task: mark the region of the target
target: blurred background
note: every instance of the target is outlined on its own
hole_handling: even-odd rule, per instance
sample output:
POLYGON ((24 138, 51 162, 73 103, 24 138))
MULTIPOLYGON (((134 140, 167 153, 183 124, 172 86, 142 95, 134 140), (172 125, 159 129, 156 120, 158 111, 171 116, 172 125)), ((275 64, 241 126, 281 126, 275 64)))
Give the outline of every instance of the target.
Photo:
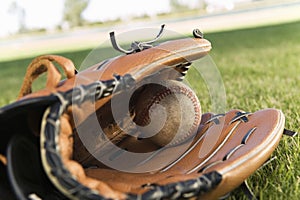
POLYGON ((190 33, 195 28, 199 28, 205 33, 214 31, 218 31, 285 22, 299 19, 300 1, 296 0, 201 0, 153 0, 149 1, 133 0, 119 1, 121 0, 111 0, 107 1, 97 0, 44 0, 40 1, 32 0, 2 0, 0 10, 0 61, 30 56, 43 53, 79 49, 95 47, 100 44, 102 40, 107 40, 109 31, 114 30, 119 32, 123 32, 138 27, 158 27, 163 23, 167 25, 166 28, 182 34, 190 33))

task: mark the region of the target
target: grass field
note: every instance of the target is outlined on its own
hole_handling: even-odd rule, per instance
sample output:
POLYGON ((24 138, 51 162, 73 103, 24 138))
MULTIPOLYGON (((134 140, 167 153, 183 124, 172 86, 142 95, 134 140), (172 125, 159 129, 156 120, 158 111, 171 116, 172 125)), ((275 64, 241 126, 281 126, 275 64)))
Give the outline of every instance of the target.
MULTIPOLYGON (((205 37, 212 42, 213 48, 210 54, 220 71, 226 89, 227 109, 236 108, 242 109, 246 111, 254 111, 265 108, 274 108, 281 109, 284 113, 286 117, 286 128, 299 132, 300 111, 300 22, 291 23, 273 26, 213 33, 208 33, 205 37)), ((300 195, 300 136, 293 138, 283 137, 274 155, 278 158, 268 165, 262 168, 249 178, 249 183, 255 194, 262 199, 299 199, 300 195)), ((29 64, 32 58, 0 63, 0 89, 1 93, 0 102, 0 107, 15 100, 28 64, 29 64)), ((65 52, 59 53, 73 60, 78 67, 91 50, 89 49, 83 51, 65 52)), ((238 192, 235 192, 235 196, 229 198, 233 199, 247 199, 238 192)))

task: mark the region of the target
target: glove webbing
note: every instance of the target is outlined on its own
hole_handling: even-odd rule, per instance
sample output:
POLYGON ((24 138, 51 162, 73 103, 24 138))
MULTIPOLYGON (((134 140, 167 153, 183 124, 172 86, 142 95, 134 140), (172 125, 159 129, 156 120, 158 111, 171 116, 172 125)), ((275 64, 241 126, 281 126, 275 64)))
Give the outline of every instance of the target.
MULTIPOLYGON (((107 81, 98 81, 85 86, 80 86, 66 92, 60 92, 54 95, 57 97, 57 102, 48 107, 49 113, 45 112, 45 123, 43 123, 42 133, 45 138, 45 142, 41 145, 45 150, 45 155, 47 164, 50 169, 51 175, 62 188, 66 191, 65 195, 85 200, 85 199, 94 200, 107 199, 96 191, 89 188, 83 185, 77 181, 63 164, 59 150, 58 138, 60 134, 60 118, 69 106, 74 105, 79 105, 88 100, 97 100, 110 95, 115 91, 125 89, 130 87, 135 80, 129 75, 126 75, 122 77, 115 76, 115 79, 107 81)), ((143 194, 139 195, 132 194, 128 194, 127 199, 176 199, 180 197, 184 198, 188 198, 208 192, 219 184, 223 178, 218 172, 212 172, 203 175, 197 178, 180 182, 164 185, 150 185, 151 189, 143 194)))

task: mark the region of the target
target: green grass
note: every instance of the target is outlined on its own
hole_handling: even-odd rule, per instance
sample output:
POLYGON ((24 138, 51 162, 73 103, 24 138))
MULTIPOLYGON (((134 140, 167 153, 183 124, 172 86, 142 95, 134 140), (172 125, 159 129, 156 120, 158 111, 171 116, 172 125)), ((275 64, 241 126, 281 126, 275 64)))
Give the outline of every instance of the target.
MULTIPOLYGON (((220 71, 226 90, 227 110, 234 108, 238 108, 247 111, 254 111, 266 108, 274 108, 281 109, 284 113, 286 117, 286 128, 299 132, 300 113, 300 56, 300 22, 291 23, 273 26, 230 31, 224 32, 208 33, 205 37, 212 42, 213 48, 210 54, 220 71)), ((300 136, 293 138, 284 137, 273 155, 277 157, 277 160, 262 168, 250 177, 248 182, 256 195, 263 199, 299 199, 300 195, 300 136)), ((32 58, 25 59, 0 63, 0 89, 1 93, 0 102, 0 106, 5 105, 15 100, 28 64, 29 64, 32 58)), ((80 66, 81 63, 91 50, 89 49, 82 51, 77 51, 60 54, 73 60, 76 66, 80 66)), ((206 91, 202 92, 199 87, 197 92, 203 100, 203 106, 205 111, 209 110, 209 101, 205 100, 208 94, 206 91)), ((231 199, 245 199, 238 190, 231 199)), ((107 51, 105 56, 109 56, 110 51, 107 51)))
MULTIPOLYGON (((286 128, 299 132, 300 112, 300 37, 300 22, 287 24, 269 27, 265 27, 208 34, 207 37, 213 44, 213 48, 211 55, 220 71, 225 85, 227 97, 227 108, 239 108, 248 111, 254 111, 268 107, 280 109, 283 111, 286 117, 286 128)), ((260 196, 260 199, 299 199, 300 195, 300 160, 299 156, 300 150, 300 142, 299 137, 293 138, 283 138, 274 154, 278 159, 261 169, 250 178, 249 182, 255 193, 260 196)), ((242 199, 239 196, 231 199, 242 199)))

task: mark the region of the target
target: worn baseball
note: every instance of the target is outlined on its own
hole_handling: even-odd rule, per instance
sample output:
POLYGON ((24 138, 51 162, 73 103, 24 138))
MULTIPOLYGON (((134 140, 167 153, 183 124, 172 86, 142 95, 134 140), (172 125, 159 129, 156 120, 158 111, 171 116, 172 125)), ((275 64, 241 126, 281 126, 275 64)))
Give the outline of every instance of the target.
POLYGON ((150 140, 150 141, 159 146, 173 146, 184 142, 195 135, 201 120, 201 109, 199 101, 193 90, 181 82, 173 80, 168 80, 157 83, 148 84, 138 91, 138 98, 136 98, 134 112, 134 122, 139 126, 139 133, 138 137, 150 140))

